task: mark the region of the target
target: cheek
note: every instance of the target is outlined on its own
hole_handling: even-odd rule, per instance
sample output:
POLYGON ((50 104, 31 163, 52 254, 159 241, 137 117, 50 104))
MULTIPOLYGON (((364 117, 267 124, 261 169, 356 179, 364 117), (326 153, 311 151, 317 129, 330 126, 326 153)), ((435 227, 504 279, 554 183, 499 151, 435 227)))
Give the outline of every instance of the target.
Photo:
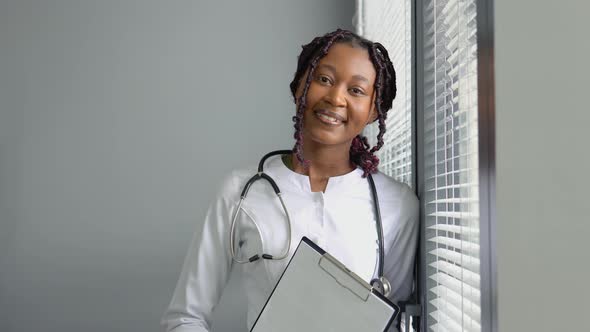
POLYGON ((314 84, 312 83, 308 89, 306 98, 307 108, 313 107, 322 97, 323 93, 321 89, 314 84))
POLYGON ((363 127, 370 122, 371 118, 371 112, 370 114, 371 104, 368 102, 364 102, 362 103, 358 103, 354 105, 353 112, 356 122, 363 126, 363 127))

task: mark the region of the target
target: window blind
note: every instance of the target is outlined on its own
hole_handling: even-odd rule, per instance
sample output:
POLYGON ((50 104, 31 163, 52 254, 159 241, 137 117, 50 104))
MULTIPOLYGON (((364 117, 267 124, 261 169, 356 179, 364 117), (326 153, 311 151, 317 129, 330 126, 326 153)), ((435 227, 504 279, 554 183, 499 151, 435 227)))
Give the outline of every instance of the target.
MULTIPOLYGON (((414 188, 413 177, 412 152, 412 52, 412 13, 410 0, 372 0, 357 2, 357 13, 358 17, 357 32, 368 39, 380 42, 385 46, 396 71, 397 81, 397 95, 386 121, 387 130, 384 136, 384 146, 376 153, 380 160, 379 170, 414 188)), ((376 137, 378 133, 378 122, 367 126, 364 133, 369 139, 371 145, 376 144, 376 137)))
POLYGON ((424 193, 422 199, 425 221, 425 248, 426 286, 425 319, 428 331, 481 331, 480 282, 478 136, 476 6, 474 0, 424 0, 422 11, 424 82, 423 90, 424 96, 424 175, 424 193))

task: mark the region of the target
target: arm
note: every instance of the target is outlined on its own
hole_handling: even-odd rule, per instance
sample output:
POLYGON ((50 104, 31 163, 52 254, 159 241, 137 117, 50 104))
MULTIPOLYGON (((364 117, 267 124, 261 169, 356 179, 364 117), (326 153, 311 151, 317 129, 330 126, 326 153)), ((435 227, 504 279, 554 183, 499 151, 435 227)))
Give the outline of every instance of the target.
POLYGON ((210 206, 207 213, 203 228, 201 233, 195 232, 170 304, 160 322, 167 332, 209 332, 211 315, 220 298, 229 277, 232 265, 232 261, 229 251, 229 231, 231 202, 227 198, 229 191, 223 188, 229 189, 231 185, 229 180, 227 180, 215 200, 210 206))
POLYGON ((391 246, 386 254, 384 268, 384 275, 390 281, 392 288, 391 293, 389 297, 392 302, 397 303, 408 300, 412 293, 414 265, 418 239, 419 227, 419 201, 415 195, 409 187, 405 187, 400 206, 396 229, 392 235, 391 246))

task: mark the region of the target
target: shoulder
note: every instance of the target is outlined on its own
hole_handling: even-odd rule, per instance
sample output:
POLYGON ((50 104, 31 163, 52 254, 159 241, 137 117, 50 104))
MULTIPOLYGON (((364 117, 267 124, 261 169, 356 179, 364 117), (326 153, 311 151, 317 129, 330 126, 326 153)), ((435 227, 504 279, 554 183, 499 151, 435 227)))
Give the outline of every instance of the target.
MULTIPOLYGON (((245 167, 236 168, 226 174, 218 187, 218 194, 229 199, 235 200, 240 197, 241 193, 248 181, 258 173, 258 163, 244 166, 245 167)), ((281 158, 278 156, 271 156, 266 161, 264 167, 264 173, 270 176, 273 180, 278 182, 286 178, 284 170, 281 168, 282 162, 281 158)), ((266 190, 270 190, 272 193, 272 187, 268 186, 262 186, 266 190)), ((252 186, 254 187, 261 188, 261 186, 252 186)), ((249 191, 252 192, 253 188, 249 191)))
POLYGON ((412 205, 417 204, 418 200, 414 192, 408 185, 397 180, 381 172, 376 172, 378 173, 372 175, 376 185, 378 192, 380 200, 388 201, 395 200, 401 200, 412 205))
POLYGON ((417 220, 419 212, 419 201, 412 188, 411 188, 406 184, 396 180, 389 176, 380 172, 373 174, 373 176, 377 190, 380 206, 383 211, 382 214, 385 216, 392 216, 400 222, 413 222, 417 220))
POLYGON ((227 173, 222 179, 220 183, 217 188, 217 195, 218 197, 230 200, 234 200, 238 198, 247 182, 252 176, 256 174, 256 165, 249 165, 244 167, 234 169, 227 173))

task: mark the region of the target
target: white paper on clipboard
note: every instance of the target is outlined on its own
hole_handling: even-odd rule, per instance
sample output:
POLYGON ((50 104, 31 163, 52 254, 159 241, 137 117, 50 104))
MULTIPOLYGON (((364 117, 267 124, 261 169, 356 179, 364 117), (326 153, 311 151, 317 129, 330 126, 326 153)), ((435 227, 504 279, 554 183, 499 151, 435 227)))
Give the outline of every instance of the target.
POLYGON ((379 332, 386 331, 399 313, 399 308, 377 292, 372 290, 371 286, 307 238, 304 236, 288 265, 253 326, 250 332, 274 332, 278 331, 287 332, 332 332, 379 332))

